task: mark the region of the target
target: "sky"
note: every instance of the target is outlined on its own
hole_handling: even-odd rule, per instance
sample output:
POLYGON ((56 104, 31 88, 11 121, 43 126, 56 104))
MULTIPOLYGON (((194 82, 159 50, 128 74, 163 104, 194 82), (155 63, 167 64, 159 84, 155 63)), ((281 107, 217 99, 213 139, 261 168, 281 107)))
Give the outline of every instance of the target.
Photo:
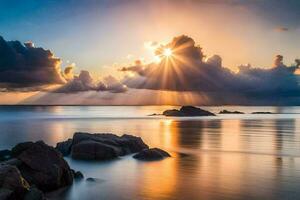
MULTIPOLYGON (((66 102, 73 104, 183 104, 191 103, 202 104, 269 104, 298 104, 296 83, 295 59, 300 57, 300 20, 300 2, 296 0, 125 0, 46 0, 42 1, 32 0, 0 0, 0 34, 5 42, 12 46, 8 41, 19 41, 35 47, 26 47, 29 53, 23 53, 23 62, 15 55, 14 62, 7 61, 8 55, 4 56, 2 66, 0 57, 0 74, 1 98, 0 103, 5 104, 27 103, 58 104, 66 102), (189 50, 179 54, 197 68, 206 69, 207 59, 217 55, 221 57, 221 66, 236 74, 230 75, 222 69, 214 69, 210 79, 218 78, 219 85, 225 84, 228 89, 212 87, 213 83, 207 78, 208 82, 190 81, 206 75, 192 76, 186 71, 177 76, 171 69, 169 73, 154 70, 154 76, 140 71, 127 69, 133 66, 156 69, 164 63, 165 58, 160 58, 161 62, 151 65, 159 55, 154 51, 161 45, 172 46, 175 38, 186 35, 189 50), (250 96, 257 100, 257 93, 265 93, 265 91, 253 91, 251 83, 255 80, 275 76, 277 82, 289 80, 292 86, 284 84, 270 90, 269 86, 274 80, 270 79, 268 83, 261 83, 270 93, 278 95, 276 99, 261 97, 260 101, 246 101, 250 96), (283 65, 294 69, 285 78, 277 77, 277 72, 267 70, 283 65), (215 102, 217 92, 218 96, 225 91, 227 96, 233 96, 237 93, 242 93, 242 100, 234 101, 230 98, 224 102, 215 102), (188 57, 198 44, 205 55, 204 59, 188 57), (153 80, 162 79, 163 74, 168 74, 173 85, 152 84, 153 80), (252 68, 265 69, 261 72, 245 72, 238 67, 250 63, 252 68), (136 95, 141 96, 147 95, 157 97, 150 100, 138 100, 129 98, 136 95), (246 74, 250 81, 241 83, 241 76, 246 74), (161 96, 170 96, 170 92, 177 97, 172 101, 161 96), (275 65, 277 55, 282 55, 284 59, 275 65), (24 73, 24 68, 34 70, 30 73, 24 73), (237 82, 245 87, 233 88, 237 82), (183 76, 184 83, 176 80, 183 76), (37 60, 36 55, 44 58, 37 60), (250 88, 252 92, 244 92, 250 88), (29 61, 33 56, 35 61, 29 61), (191 39, 195 44, 191 45, 191 39), (283 100, 288 96, 289 100, 283 100), (208 89, 203 87, 209 85, 208 89)), ((181 64, 177 69, 188 71, 189 65, 181 64)))

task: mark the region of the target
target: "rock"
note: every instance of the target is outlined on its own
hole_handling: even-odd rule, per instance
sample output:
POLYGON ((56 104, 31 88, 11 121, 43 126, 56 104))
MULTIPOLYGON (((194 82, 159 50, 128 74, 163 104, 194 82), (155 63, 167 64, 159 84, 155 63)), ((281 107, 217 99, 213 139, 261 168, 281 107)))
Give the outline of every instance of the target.
POLYGON ((152 148, 150 149, 146 149, 134 155, 133 158, 140 160, 149 161, 159 160, 163 159, 167 157, 171 157, 170 154, 163 150, 158 148, 152 148))
POLYGON ((86 179, 86 181, 91 182, 96 182, 95 178, 92 178, 90 177, 86 179))
POLYGON ((162 114, 154 113, 152 114, 147 115, 149 116, 160 116, 162 114))
POLYGON ((167 110, 163 112, 163 115, 168 116, 184 117, 187 116, 215 116, 215 114, 210 112, 196 107, 190 106, 183 106, 179 109, 181 110, 171 109, 173 110, 167 110))
POLYGON ((140 137, 128 135, 119 136, 111 134, 101 134, 79 133, 75 133, 73 137, 73 141, 71 149, 71 154, 72 158, 76 159, 89 160, 104 160, 116 158, 127 154, 134 153, 141 151, 141 150, 149 148, 142 140, 140 137))
POLYGON ((183 112, 182 114, 179 110, 173 109, 169 110, 167 110, 162 113, 164 116, 185 116, 183 112))
POLYGON ((74 178, 74 179, 79 180, 84 178, 84 175, 81 173, 83 172, 77 171, 72 170, 72 171, 74 178))
POLYGON ((63 156, 68 156, 70 154, 73 141, 72 139, 68 139, 67 141, 57 143, 56 147, 54 148, 57 150, 62 153, 63 156))
POLYGON ((63 158, 61 154, 52 147, 48 146, 44 142, 40 141, 27 146, 23 151, 18 152, 19 155, 16 158, 23 162, 18 168, 23 176, 31 185, 35 185, 43 191, 51 191, 72 184, 73 180, 72 172, 67 162, 63 158))
POLYGON ((26 194, 24 198, 24 200, 46 200, 46 199, 43 192, 42 191, 35 187, 31 187, 29 191, 26 194))
POLYGON ((97 178, 92 178, 90 177, 86 179, 87 182, 94 183, 101 183, 105 182, 105 180, 97 178))
POLYGON ((29 185, 25 179, 22 176, 20 172, 15 166, 5 165, 0 165, 0 198, 1 200, 12 199, 12 200, 17 199, 23 199, 24 196, 29 189, 29 185))
POLYGON ((252 114, 273 114, 275 113, 269 112, 252 112, 252 114))
POLYGON ((11 151, 9 150, 1 150, 0 153, 0 161, 4 161, 10 159, 11 157, 11 151))
POLYGON ((22 142, 24 143, 20 143, 16 145, 16 146, 12 148, 11 153, 13 157, 16 157, 22 152, 33 145, 33 142, 22 142))
POLYGON ((233 111, 223 110, 218 113, 220 114, 244 114, 244 112, 237 111, 233 111))
POLYGON ((23 163, 21 161, 15 158, 11 158, 11 159, 4 161, 0 164, 3 164, 15 166, 17 167, 21 165, 23 163))
POLYGON ((121 155, 121 148, 114 146, 91 140, 87 140, 79 143, 75 145, 73 145, 72 150, 72 158, 76 159, 87 160, 101 160, 112 159, 118 157, 118 155, 121 155))

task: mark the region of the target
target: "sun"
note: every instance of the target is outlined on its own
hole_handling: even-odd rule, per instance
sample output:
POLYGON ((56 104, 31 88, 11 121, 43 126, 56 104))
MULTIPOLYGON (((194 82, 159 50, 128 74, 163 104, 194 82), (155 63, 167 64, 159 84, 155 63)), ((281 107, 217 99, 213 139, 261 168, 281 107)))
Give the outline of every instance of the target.
POLYGON ((165 48, 163 52, 163 55, 167 57, 173 56, 172 55, 172 50, 169 48, 165 48))

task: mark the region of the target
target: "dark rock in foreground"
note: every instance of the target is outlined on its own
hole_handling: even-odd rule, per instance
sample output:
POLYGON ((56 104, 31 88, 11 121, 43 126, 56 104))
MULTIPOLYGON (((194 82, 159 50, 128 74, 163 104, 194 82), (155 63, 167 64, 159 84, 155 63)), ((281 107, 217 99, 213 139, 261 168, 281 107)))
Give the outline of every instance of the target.
POLYGON ((161 149, 157 148, 153 148, 149 149, 146 149, 140 152, 133 156, 133 158, 140 160, 149 161, 161 160, 167 157, 171 157, 171 155, 165 151, 161 149))
POLYGON ((24 198, 24 200, 46 200, 46 199, 43 192, 37 188, 33 186, 34 187, 31 187, 29 191, 26 194, 24 198))
POLYGON ((16 158, 22 162, 20 166, 18 166, 19 169, 24 178, 28 181, 30 185, 35 185, 43 191, 50 191, 54 190, 70 185, 73 181, 73 177, 72 172, 67 162, 63 158, 61 154, 52 147, 48 146, 44 142, 40 141, 35 143, 32 143, 24 148, 23 151, 18 152, 18 156, 16 158))
MULTIPOLYGON (((72 158, 76 159, 87 160, 104 160, 116 158, 119 156, 123 156, 129 154, 138 152, 144 149, 150 148, 144 143, 140 137, 133 136, 129 135, 125 135, 119 136, 111 134, 101 134, 79 133, 75 133, 72 140, 72 144, 67 153, 64 151, 65 156, 71 153, 72 158)), ((63 148, 57 148, 57 151, 61 149, 66 150, 63 148)), ((60 144, 56 147, 61 146, 60 144)))
POLYGON ((244 112, 237 111, 233 111, 223 110, 218 113, 220 114, 244 114, 244 112))
POLYGON ((252 114, 273 114, 275 113, 269 112, 252 112, 252 114))
POLYGON ((25 179, 22 176, 20 172, 15 166, 7 165, 0 165, 0 199, 3 200, 8 200, 13 199, 11 200, 18 199, 23 199, 25 195, 29 190, 29 185, 25 179))
POLYGON ((171 109, 173 110, 167 110, 163 112, 163 115, 166 116, 185 117, 190 116, 215 116, 215 114, 210 112, 196 107, 190 106, 183 106, 179 109, 181 110, 171 109))

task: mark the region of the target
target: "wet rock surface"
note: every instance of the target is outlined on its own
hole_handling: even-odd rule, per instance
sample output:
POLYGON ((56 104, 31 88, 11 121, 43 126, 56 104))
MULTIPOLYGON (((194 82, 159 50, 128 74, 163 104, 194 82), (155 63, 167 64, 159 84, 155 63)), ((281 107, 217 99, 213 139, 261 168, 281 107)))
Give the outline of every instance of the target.
POLYGON ((62 155, 53 148, 47 145, 44 142, 41 141, 34 143, 19 154, 17 157, 23 163, 18 167, 25 179, 31 184, 35 185, 43 191, 49 191, 61 188, 72 184, 73 179, 72 172, 67 162, 63 159, 62 155))
POLYGON ((140 160, 146 161, 150 161, 161 160, 168 157, 171 157, 171 155, 165 151, 161 149, 157 148, 153 148, 149 149, 146 149, 134 155, 133 158, 140 160))
MULTIPOLYGON (((86 160, 106 160, 115 158, 129 154, 138 152, 144 149, 150 148, 143 141, 140 137, 133 136, 124 134, 126 135, 119 136, 112 134, 104 134, 106 133, 101 134, 79 133, 75 133, 72 140, 72 144, 69 151, 67 155, 70 154, 73 159, 86 160)), ((57 148, 58 150, 62 148, 57 148)))

